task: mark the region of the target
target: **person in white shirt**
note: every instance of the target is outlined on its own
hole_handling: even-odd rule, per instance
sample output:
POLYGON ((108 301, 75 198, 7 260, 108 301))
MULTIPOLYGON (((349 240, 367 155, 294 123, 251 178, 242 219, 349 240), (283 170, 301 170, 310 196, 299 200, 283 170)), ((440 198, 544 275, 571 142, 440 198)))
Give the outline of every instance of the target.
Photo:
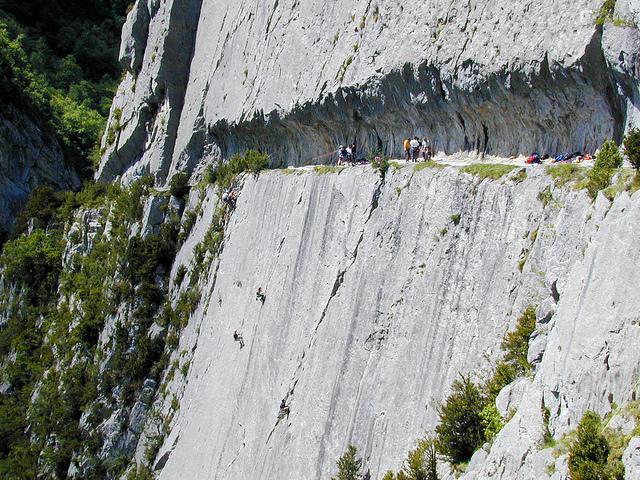
POLYGON ((416 162, 419 156, 420 144, 418 137, 414 137, 410 142, 411 152, 411 158, 413 162, 416 162))

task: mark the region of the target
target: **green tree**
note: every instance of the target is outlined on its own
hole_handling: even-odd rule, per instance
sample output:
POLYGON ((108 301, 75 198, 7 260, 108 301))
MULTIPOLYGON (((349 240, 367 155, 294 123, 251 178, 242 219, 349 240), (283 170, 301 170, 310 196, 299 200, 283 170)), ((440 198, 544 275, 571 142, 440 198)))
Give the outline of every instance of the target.
POLYGON ((481 413, 486 404, 479 388, 471 380, 469 376, 462 376, 459 380, 454 381, 451 393, 439 410, 439 424, 436 428, 436 446, 438 451, 453 463, 458 464, 468 461, 476 450, 485 442, 484 426, 481 413))
POLYGON ((497 396, 502 389, 517 378, 525 375, 530 372, 532 367, 527 360, 527 356, 530 338, 534 331, 536 326, 535 307, 529 306, 518 319, 515 330, 508 332, 502 340, 501 347, 505 353, 503 358, 499 361, 492 377, 486 382, 484 390, 488 398, 488 403, 494 403, 497 396))
POLYGON ((189 174, 182 172, 178 172, 171 178, 170 183, 170 194, 177 198, 183 198, 189 191, 189 184, 188 186, 189 174))
POLYGON ((612 177, 616 169, 622 165, 623 159, 618 147, 615 142, 609 140, 603 144, 596 158, 594 166, 588 174, 586 185, 587 190, 590 196, 595 199, 599 191, 605 189, 610 185, 612 177))
POLYGON ((623 143, 624 145, 625 153, 629 159, 630 163, 632 164, 636 171, 636 175, 640 175, 640 129, 634 128, 629 132, 625 138, 623 143))
POLYGON ((357 480, 361 477, 362 460, 357 457, 357 449, 354 445, 349 445, 344 453, 337 462, 338 470, 337 476, 331 478, 333 480, 357 480))
POLYGON ((426 438, 418 441, 416 447, 409 452, 402 468, 402 472, 407 480, 438 480, 437 469, 437 454, 434 440, 430 438, 426 438))
POLYGON ((607 440, 601 432, 602 428, 600 417, 595 412, 587 411, 580 422, 577 429, 577 437, 575 441, 571 446, 569 454, 569 470, 571 480, 607 480, 610 478, 607 467, 610 448, 607 440))

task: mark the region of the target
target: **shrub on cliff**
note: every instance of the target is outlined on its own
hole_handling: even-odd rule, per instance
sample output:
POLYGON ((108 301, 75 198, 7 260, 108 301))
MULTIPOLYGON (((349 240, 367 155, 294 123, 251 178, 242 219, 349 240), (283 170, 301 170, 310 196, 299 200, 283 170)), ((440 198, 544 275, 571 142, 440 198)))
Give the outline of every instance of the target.
POLYGON ((431 438, 426 438, 418 441, 416 447, 409 452, 398 478, 405 478, 408 480, 438 480, 437 469, 437 455, 435 441, 431 438))
POLYGON ((357 457, 357 450, 355 446, 349 445, 344 453, 337 462, 338 470, 337 476, 331 478, 333 480, 359 480, 361 477, 362 460, 357 457))
POLYGON ((636 171, 636 175, 640 175, 640 129, 634 128, 628 134, 625 138, 623 143, 624 143, 625 154, 626 154, 630 162, 636 171))
POLYGON ((587 177, 586 185, 585 185, 590 196, 595 199, 599 191, 605 189, 610 185, 612 177, 616 169, 622 165, 623 159, 615 142, 609 140, 603 144, 600 151, 597 156, 594 167, 592 168, 587 177))
POLYGON ((188 184, 189 177, 188 173, 180 172, 174 175, 171 179, 170 184, 170 194, 177 198, 182 198, 188 193, 190 188, 188 184))
POLYGON ((622 480, 624 476, 624 470, 619 459, 610 457, 611 448, 607 439, 604 435, 600 417, 592 411, 586 411, 577 429, 577 438, 570 447, 569 456, 569 470, 571 480, 622 480))
POLYGON ((383 180, 388 170, 390 165, 388 157, 384 153, 380 151, 374 151, 369 154, 368 158, 375 171, 376 169, 383 180))
POLYGON ((61 194, 57 194, 49 187, 42 186, 33 190, 24 208, 16 218, 15 231, 16 236, 26 232, 30 221, 33 220, 35 228, 39 228, 46 229, 49 224, 55 217, 57 209, 62 203, 63 199, 61 194))
POLYGON ((0 261, 5 268, 5 277, 24 286, 33 302, 45 303, 50 292, 54 290, 62 265, 61 261, 63 245, 59 231, 48 234, 42 230, 36 229, 30 236, 22 236, 6 243, 0 261))
POLYGON ((215 180, 219 187, 223 190, 227 189, 231 184, 234 178, 238 175, 246 171, 254 173, 257 173, 264 169, 268 168, 270 160, 268 154, 259 152, 254 150, 248 150, 243 155, 237 154, 233 155, 227 162, 218 166, 214 173, 215 180))
POLYGON ((463 377, 453 382, 451 393, 439 410, 439 424, 436 428, 436 447, 439 452, 455 464, 466 462, 470 459, 476 449, 480 447, 485 441, 484 425, 481 413, 485 406, 485 401, 481 392, 477 385, 471 381, 470 377, 463 377))

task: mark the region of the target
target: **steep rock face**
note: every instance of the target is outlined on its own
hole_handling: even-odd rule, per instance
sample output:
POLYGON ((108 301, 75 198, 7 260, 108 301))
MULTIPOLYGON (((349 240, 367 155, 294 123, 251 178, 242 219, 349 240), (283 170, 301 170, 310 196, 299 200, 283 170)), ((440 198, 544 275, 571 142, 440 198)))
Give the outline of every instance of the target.
POLYGON ((123 111, 124 126, 117 142, 104 157, 99 179, 149 170, 162 180, 174 171, 187 170, 247 148, 262 148, 286 165, 326 162, 337 144, 357 138, 362 152, 377 148, 399 154, 401 140, 408 134, 428 135, 438 152, 466 151, 507 156, 538 151, 555 152, 596 149, 606 137, 620 139, 625 128, 637 123, 637 12, 632 2, 619 0, 614 15, 623 22, 606 22, 604 30, 594 22, 602 3, 594 0, 564 1, 542 5, 526 0, 511 2, 439 2, 354 1, 328 5, 312 1, 276 0, 251 4, 218 0, 183 0, 184 15, 175 14, 177 2, 156 0, 155 8, 148 7, 153 2, 137 1, 123 34, 123 60, 133 68, 122 84, 114 104, 123 111), (180 77, 166 97, 156 90, 180 77), (161 46, 177 42, 182 46, 177 53, 161 46))
MULTIPOLYGON (((222 253, 203 286, 200 307, 181 339, 180 351, 191 352, 187 384, 176 385, 180 406, 155 463, 161 478, 328 478, 334 471, 334 463, 349 442, 357 445, 375 479, 398 465, 413 443, 436 425, 438 405, 459 373, 471 372, 477 379, 486 375, 499 355, 500 339, 527 305, 540 305, 538 331, 548 336, 533 379, 522 381, 508 401, 515 414, 490 448, 473 461, 466 478, 545 478, 554 459, 541 445, 546 428, 542 412, 546 405, 550 409, 549 425, 556 439, 574 427, 587 407, 606 414, 614 401, 622 405, 636 397, 638 374, 637 330, 636 299, 621 300, 637 282, 631 240, 637 236, 639 197, 623 194, 611 205, 602 196, 594 206, 583 192, 555 188, 544 173, 532 168, 526 181, 516 176, 492 183, 453 169, 413 171, 410 167, 388 174, 384 183, 368 168, 354 168, 334 175, 269 173, 247 178, 227 228, 222 253), (291 416, 277 421, 278 405, 283 396, 291 407, 291 416), (234 328, 242 332, 246 346, 242 350, 232 337, 234 328), (542 203, 538 194, 550 186, 553 201, 542 203), (264 306, 254 297, 257 287, 267 290, 264 306), (458 226, 450 217, 460 213, 458 226)), ((191 248, 203 236, 211 214, 206 210, 176 262, 188 264, 191 248)))
POLYGON ((202 0, 138 0, 133 7, 124 26, 120 54, 120 62, 126 70, 112 106, 109 129, 113 132, 112 138, 105 134, 102 146, 107 152, 96 176, 109 180, 129 168, 133 177, 151 171, 161 183, 166 176, 172 155, 189 75, 195 33, 202 0))
POLYGON ((75 172, 65 166, 62 152, 56 139, 42 131, 36 123, 22 112, 10 105, 3 105, 0 109, 0 230, 10 231, 15 215, 24 205, 31 191, 38 185, 47 185, 57 189, 74 189, 80 187, 80 180, 75 172))

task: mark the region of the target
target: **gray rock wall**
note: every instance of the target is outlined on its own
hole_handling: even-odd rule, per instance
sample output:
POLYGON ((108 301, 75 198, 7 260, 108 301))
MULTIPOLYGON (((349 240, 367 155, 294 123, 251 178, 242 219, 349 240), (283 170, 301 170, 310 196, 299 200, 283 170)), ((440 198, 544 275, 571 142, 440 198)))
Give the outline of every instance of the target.
POLYGON ((270 151, 275 164, 304 164, 329 162, 337 145, 356 138, 363 152, 379 148, 398 155, 403 137, 413 133, 430 137, 436 150, 448 153, 462 151, 505 156, 539 152, 594 151, 607 137, 620 140, 625 129, 638 123, 637 7, 629 0, 618 0, 614 20, 598 27, 594 21, 602 2, 590 0, 537 3, 525 0, 507 2, 427 1, 348 1, 337 3, 289 0, 252 3, 217 0, 139 0, 130 14, 123 36, 122 61, 132 67, 117 95, 115 105, 123 111, 125 125, 116 144, 106 154, 98 177, 106 180, 125 173, 125 178, 149 170, 162 180, 167 176, 251 147, 270 151), (159 92, 167 82, 176 83, 165 95, 159 92))
MULTIPOLYGON (((209 272, 199 309, 181 340, 179 350, 192 353, 187 381, 178 386, 180 407, 157 458, 161 479, 198 478, 324 479, 335 473, 335 462, 350 442, 357 446, 375 478, 398 466, 416 440, 436 426, 438 405, 459 373, 471 373, 476 380, 485 377, 499 356, 501 338, 528 305, 539 306, 538 335, 548 338, 539 349, 534 378, 519 381, 503 409, 517 412, 492 445, 471 463, 466 478, 546 478, 555 459, 541 447, 544 433, 542 406, 550 408, 550 428, 557 439, 574 427, 587 407, 606 414, 615 402, 622 405, 638 396, 637 297, 631 290, 638 282, 636 270, 639 195, 621 194, 612 205, 601 196, 594 206, 583 191, 556 188, 540 169, 529 168, 527 180, 483 181, 450 167, 440 170, 391 169, 383 185, 370 167, 355 167, 337 174, 287 174, 274 171, 247 178, 227 229, 222 255, 209 272), (284 396, 291 407, 291 415, 277 423, 278 404, 284 396), (543 206, 538 194, 551 186, 554 200, 543 206), (246 346, 242 351, 232 337, 234 328, 242 332, 246 346), (258 286, 267 290, 264 306, 254 298, 258 286), (454 225, 452 214, 460 214, 460 224, 454 225), (560 293, 557 305, 551 291, 560 293)), ((206 208, 185 248, 202 237, 212 214, 206 208)), ((178 254, 179 263, 189 263, 187 250, 178 254)))
POLYGON ((39 185, 46 185, 56 189, 73 189, 80 187, 80 181, 76 173, 65 165, 62 151, 55 137, 46 133, 33 120, 11 105, 3 105, 0 109, 0 230, 11 231, 16 213, 25 205, 31 191, 39 185))

